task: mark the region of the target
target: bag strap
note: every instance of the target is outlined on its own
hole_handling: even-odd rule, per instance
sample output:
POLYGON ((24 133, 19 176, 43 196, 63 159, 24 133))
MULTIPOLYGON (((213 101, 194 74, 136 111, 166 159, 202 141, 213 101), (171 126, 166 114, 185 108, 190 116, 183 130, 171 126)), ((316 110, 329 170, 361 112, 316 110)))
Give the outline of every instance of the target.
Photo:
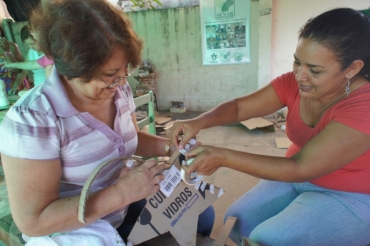
POLYGON ((81 192, 78 209, 78 220, 82 223, 86 224, 85 217, 85 207, 87 199, 88 199, 89 191, 93 182, 102 169, 110 163, 114 161, 118 161, 122 160, 123 161, 131 159, 136 161, 140 163, 144 163, 144 160, 138 157, 132 156, 122 156, 120 157, 116 157, 104 162, 94 169, 94 170, 90 175, 86 181, 81 192))

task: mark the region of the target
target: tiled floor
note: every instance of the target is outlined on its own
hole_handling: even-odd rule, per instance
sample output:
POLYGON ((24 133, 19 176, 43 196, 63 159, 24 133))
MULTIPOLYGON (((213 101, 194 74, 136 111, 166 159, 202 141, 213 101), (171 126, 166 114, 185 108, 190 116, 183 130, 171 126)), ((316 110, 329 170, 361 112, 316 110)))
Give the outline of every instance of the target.
MULTIPOLYGON (((275 156, 284 156, 286 149, 277 149, 275 142, 275 138, 286 137, 285 132, 275 127, 275 132, 265 132, 261 130, 249 130, 240 124, 233 124, 235 125, 220 126, 202 130, 197 137, 197 140, 206 145, 211 145, 228 148, 240 151, 244 151, 257 154, 263 154, 275 156)), ((225 168, 221 168, 212 175, 206 178, 207 181, 225 190, 225 194, 218 199, 213 205, 216 212, 216 218, 211 237, 216 239, 219 232, 223 224, 223 218, 227 207, 239 197, 259 182, 259 179, 249 175, 240 172, 225 168)), ((182 119, 196 117, 200 112, 187 112, 186 114, 176 115, 173 116, 174 119, 182 119)), ((228 245, 236 245, 229 240, 228 240, 228 245)))

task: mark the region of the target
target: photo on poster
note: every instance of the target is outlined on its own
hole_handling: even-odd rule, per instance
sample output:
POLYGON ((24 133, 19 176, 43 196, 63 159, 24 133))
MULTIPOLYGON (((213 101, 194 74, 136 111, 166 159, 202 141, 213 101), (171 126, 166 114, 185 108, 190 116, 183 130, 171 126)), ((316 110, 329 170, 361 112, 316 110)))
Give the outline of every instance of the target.
POLYGON ((206 38, 207 50, 220 49, 236 48, 241 47, 246 48, 246 33, 245 22, 238 22, 234 23, 223 24, 211 25, 206 25, 206 38))
POLYGON ((243 63, 250 63, 250 33, 249 22, 250 8, 249 1, 241 0, 201 0, 200 2, 202 37, 202 51, 203 65, 217 65, 243 63))

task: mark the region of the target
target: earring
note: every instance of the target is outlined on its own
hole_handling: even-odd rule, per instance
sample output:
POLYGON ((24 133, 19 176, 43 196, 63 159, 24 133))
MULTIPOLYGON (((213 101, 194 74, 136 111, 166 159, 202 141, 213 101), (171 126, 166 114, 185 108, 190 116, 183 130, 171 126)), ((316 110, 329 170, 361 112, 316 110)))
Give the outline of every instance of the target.
POLYGON ((350 93, 350 78, 347 78, 347 84, 345 88, 346 96, 348 97, 350 93))

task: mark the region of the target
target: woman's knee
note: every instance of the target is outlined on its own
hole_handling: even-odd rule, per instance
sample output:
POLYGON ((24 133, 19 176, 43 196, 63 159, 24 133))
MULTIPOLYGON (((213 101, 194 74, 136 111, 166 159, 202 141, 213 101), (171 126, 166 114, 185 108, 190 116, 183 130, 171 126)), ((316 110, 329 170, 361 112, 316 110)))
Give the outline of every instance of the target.
POLYGON ((293 229, 291 225, 283 223, 276 223, 272 224, 267 222, 268 223, 263 223, 254 228, 250 234, 249 238, 255 242, 261 245, 272 246, 278 246, 295 245, 295 246, 302 245, 306 245, 301 243, 305 241, 301 239, 303 239, 307 236, 305 231, 301 230, 297 230, 298 228, 293 229))

